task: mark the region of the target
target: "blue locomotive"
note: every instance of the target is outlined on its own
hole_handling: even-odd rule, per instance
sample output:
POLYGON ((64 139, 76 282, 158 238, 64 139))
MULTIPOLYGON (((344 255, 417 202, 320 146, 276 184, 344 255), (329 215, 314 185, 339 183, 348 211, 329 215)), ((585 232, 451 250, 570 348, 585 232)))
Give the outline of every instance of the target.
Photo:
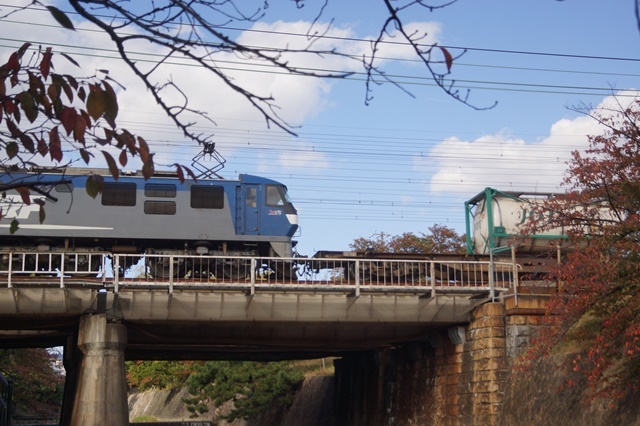
MULTIPOLYGON (((67 169, 66 174, 26 172, 10 174, 11 182, 36 182, 51 189, 51 194, 57 201, 45 200, 46 219, 40 224, 38 204, 25 205, 16 191, 8 191, 6 197, 0 200, 3 218, 0 222, 1 251, 21 250, 62 251, 66 253, 107 252, 164 255, 187 255, 292 257, 294 244, 292 238, 298 227, 298 216, 283 184, 269 179, 245 174, 237 180, 206 179, 181 183, 174 173, 158 173, 146 181, 139 171, 123 174, 115 181, 105 169, 67 169), (104 191, 94 200, 88 195, 85 187, 88 173, 104 175, 104 191), (19 231, 10 236, 9 227, 13 218, 19 219, 19 231)), ((163 275, 162 265, 150 265, 155 276, 163 275)), ((32 200, 45 197, 32 192, 32 200)), ((0 176, 5 183, 9 180, 9 175, 0 176)))

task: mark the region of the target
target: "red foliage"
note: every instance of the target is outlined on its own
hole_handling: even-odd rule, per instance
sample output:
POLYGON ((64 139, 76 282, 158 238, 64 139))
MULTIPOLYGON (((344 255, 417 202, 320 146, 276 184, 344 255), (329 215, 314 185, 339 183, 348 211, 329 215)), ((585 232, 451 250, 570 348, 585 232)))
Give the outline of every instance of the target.
POLYGON ((640 100, 612 116, 603 110, 590 114, 606 128, 602 135, 589 137, 589 149, 582 153, 575 151, 564 182, 571 187, 566 194, 549 201, 543 208, 552 212, 552 220, 534 225, 534 230, 563 225, 578 249, 568 254, 556 271, 560 289, 548 304, 548 325, 536 341, 527 358, 531 361, 547 354, 559 343, 571 342, 582 349, 573 356, 567 369, 581 374, 589 385, 588 400, 598 397, 621 397, 640 377, 640 134, 640 100))

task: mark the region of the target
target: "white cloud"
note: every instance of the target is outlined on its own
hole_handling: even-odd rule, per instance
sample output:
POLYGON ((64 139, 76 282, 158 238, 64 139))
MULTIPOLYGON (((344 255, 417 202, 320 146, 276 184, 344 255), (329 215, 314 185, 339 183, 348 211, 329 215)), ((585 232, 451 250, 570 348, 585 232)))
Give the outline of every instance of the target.
MULTIPOLYGON (((483 136, 473 140, 461 140, 455 137, 448 138, 433 148, 428 157, 415 157, 414 166, 423 170, 427 167, 434 168, 429 190, 433 193, 473 193, 486 186, 507 190, 524 190, 544 192, 557 192, 573 150, 584 150, 588 145, 587 135, 598 135, 604 130, 595 120, 587 116, 580 116, 572 119, 560 119, 551 126, 548 135, 541 140, 530 142, 511 136, 505 131, 483 136)), ((614 97, 607 97, 595 108, 613 115, 618 108, 614 97)), ((627 105, 634 97, 617 98, 627 105)))
MULTIPOLYGON (((89 75, 98 69, 108 69, 111 77, 127 89, 117 89, 120 110, 117 123, 151 142, 157 139, 161 143, 151 148, 157 152, 155 159, 157 163, 176 163, 176 154, 184 154, 185 148, 167 147, 165 141, 182 143, 184 138, 162 111, 136 75, 118 58, 111 40, 103 33, 87 22, 74 22, 78 31, 69 31, 61 28, 47 11, 26 10, 12 16, 17 22, 0 26, 0 37, 13 38, 20 34, 36 43, 53 46, 54 52, 66 52, 81 64, 80 70, 58 55, 54 57, 56 71, 76 75, 89 75)), ((277 113, 286 122, 297 126, 303 125, 331 105, 334 85, 332 80, 288 75, 275 67, 264 73, 264 64, 225 51, 215 55, 218 66, 225 70, 234 83, 242 86, 260 96, 273 97, 277 113)), ((273 23, 257 22, 252 29, 262 32, 245 31, 238 38, 239 42, 254 46, 285 47, 302 50, 311 44, 313 49, 329 51, 337 50, 351 56, 304 54, 287 54, 283 57, 292 65, 303 69, 334 70, 338 72, 361 71, 361 58, 370 50, 370 43, 354 40, 374 38, 358 36, 351 27, 330 27, 321 39, 312 40, 292 34, 305 34, 312 23, 304 21, 285 22, 278 21, 273 23)), ((192 67, 167 63, 153 72, 152 82, 162 85, 169 79, 179 85, 188 97, 189 107, 205 112, 221 128, 240 128, 247 131, 266 129, 264 117, 242 96, 236 93, 220 80, 200 67, 192 67)), ((139 40, 128 45, 135 61, 147 69, 151 69, 163 51, 139 40)), ((299 168, 311 163, 318 167, 326 167, 327 161, 316 154, 314 160, 284 151, 276 166, 299 168)), ((422 42, 429 43, 435 42, 442 28, 437 24, 413 22, 406 25, 406 31, 430 34, 422 42)), ((412 55, 404 45, 384 44, 379 54, 381 58, 404 58, 412 55)), ((217 135, 216 125, 193 117, 196 127, 205 134, 217 135)), ((167 90, 167 102, 182 104, 183 100, 177 91, 167 90)), ((14 49, 0 49, 0 57, 5 57, 22 43, 16 42, 14 49)), ((213 139, 221 145, 227 143, 215 135, 213 139)), ((189 144, 186 150, 198 151, 189 144)), ((321 33, 321 23, 314 26, 321 33)), ((105 165, 100 160, 92 166, 105 165)), ((15 4, 24 5, 26 1, 16 1, 15 4)), ((136 168, 135 163, 127 167, 136 168)))
POLYGON ((267 159, 264 155, 259 158, 258 167, 258 172, 272 171, 275 167, 279 170, 285 170, 301 172, 312 175, 321 173, 330 167, 330 162, 325 154, 314 150, 312 145, 304 141, 296 141, 295 144, 288 144, 276 155, 275 159, 267 159))

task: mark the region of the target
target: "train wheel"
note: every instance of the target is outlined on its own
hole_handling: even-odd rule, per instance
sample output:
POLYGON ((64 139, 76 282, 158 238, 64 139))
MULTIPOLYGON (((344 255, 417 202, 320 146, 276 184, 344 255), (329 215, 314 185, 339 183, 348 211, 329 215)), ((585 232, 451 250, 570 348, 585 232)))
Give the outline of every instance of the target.
POLYGON ((349 264, 348 270, 349 278, 350 280, 355 281, 357 276, 361 281, 367 281, 371 279, 371 272, 368 267, 366 263, 361 263, 358 269, 356 271, 356 267, 355 263, 351 263, 353 264, 349 264))
POLYGON ((203 280, 215 279, 215 264, 210 263, 208 259, 199 258, 195 258, 192 263, 191 261, 186 269, 192 272, 192 278, 203 280))
POLYGON ((0 274, 7 275, 9 271, 9 265, 11 262, 11 268, 12 272, 22 272, 23 267, 29 268, 29 265, 24 265, 24 254, 15 254, 10 255, 7 253, 4 254, 0 255, 0 274))
POLYGON ((147 264, 149 268, 149 271, 152 277, 165 279, 178 276, 178 271, 179 269, 177 265, 174 266, 172 275, 170 266, 171 258, 169 257, 154 257, 147 259, 147 264))
POLYGON ((276 277, 286 280, 290 280, 295 276, 295 271, 291 262, 281 261, 276 261, 271 265, 271 269, 275 272, 276 277))
POLYGON ((223 272, 225 277, 231 279, 242 279, 246 277, 250 274, 251 264, 249 260, 239 259, 232 259, 224 264, 223 268, 223 272))
POLYGON ((91 275, 96 275, 100 260, 98 255, 93 256, 86 254, 70 254, 65 257, 64 266, 65 272, 74 276, 83 277, 91 275))

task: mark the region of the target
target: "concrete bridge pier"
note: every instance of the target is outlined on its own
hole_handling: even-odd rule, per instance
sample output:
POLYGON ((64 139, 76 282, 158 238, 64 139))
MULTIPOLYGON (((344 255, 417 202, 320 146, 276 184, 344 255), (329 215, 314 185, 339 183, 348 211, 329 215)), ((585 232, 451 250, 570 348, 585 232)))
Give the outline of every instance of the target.
POLYGON ((108 322, 106 314, 95 314, 81 318, 78 335, 78 346, 83 355, 78 373, 77 383, 70 424, 76 426, 129 425, 124 359, 124 351, 127 340, 127 332, 126 327, 120 324, 108 322))

